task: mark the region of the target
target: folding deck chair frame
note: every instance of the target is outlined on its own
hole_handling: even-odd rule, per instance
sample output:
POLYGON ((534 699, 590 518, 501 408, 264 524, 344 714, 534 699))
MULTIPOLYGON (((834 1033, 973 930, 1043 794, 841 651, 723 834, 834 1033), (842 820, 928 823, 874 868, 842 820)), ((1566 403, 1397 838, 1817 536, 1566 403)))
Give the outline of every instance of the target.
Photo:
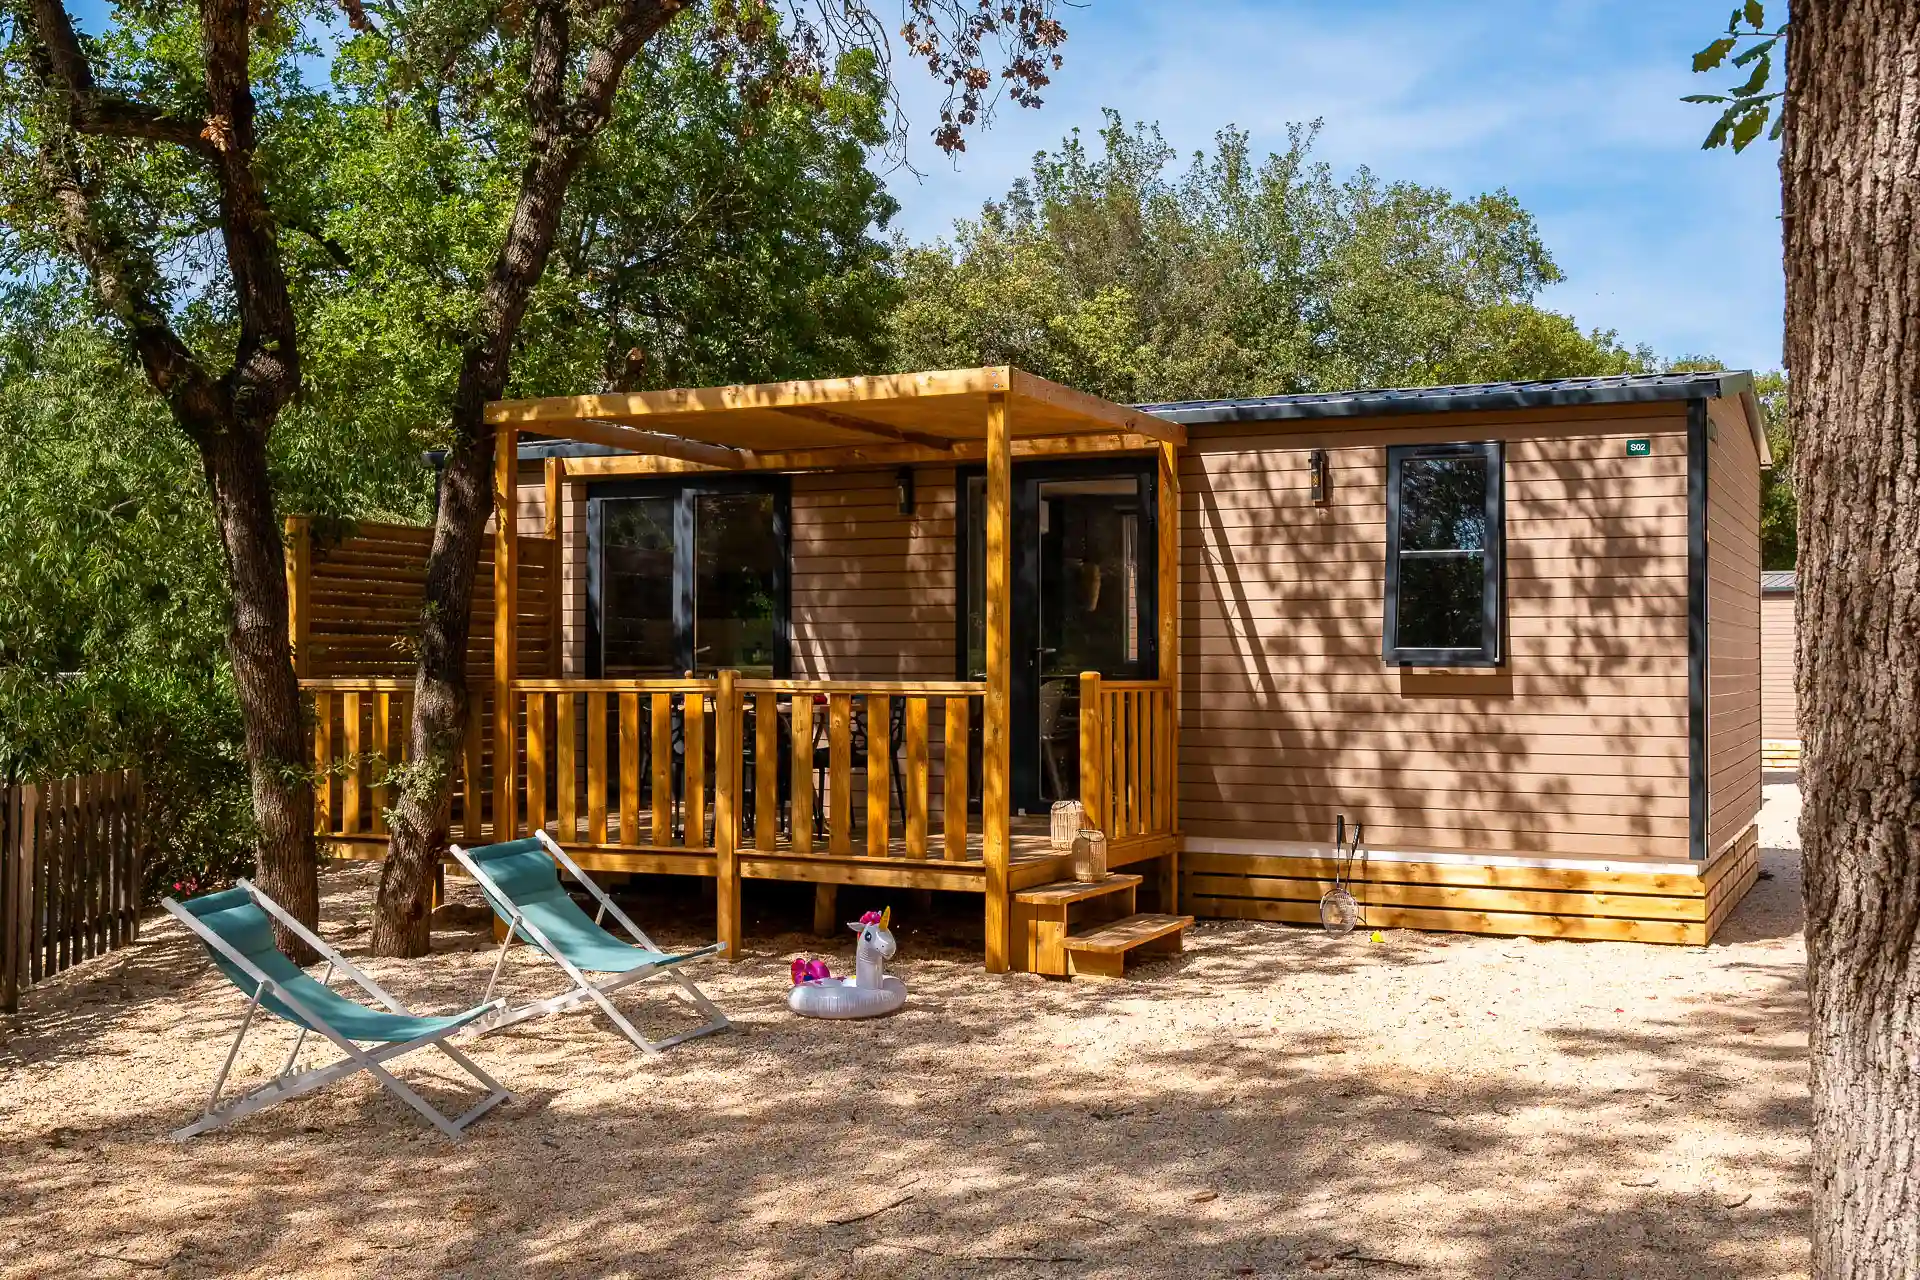
POLYGON ((732 1027, 726 1016, 678 967, 684 963, 719 953, 723 945, 717 942, 687 953, 664 954, 594 880, 543 830, 535 836, 544 851, 591 893, 599 907, 592 922, 603 929, 602 919, 610 913, 642 949, 663 956, 662 961, 608 974, 598 982, 589 979, 536 924, 530 921, 472 855, 496 846, 479 846, 472 850, 454 844, 449 851, 478 885, 508 928, 483 998, 490 998, 517 935, 530 941, 563 970, 575 986, 561 994, 492 1015, 482 1022, 483 1032, 490 1032, 525 1020, 565 1012, 591 1000, 633 1044, 647 1053, 658 1053, 677 1044, 732 1027), (631 985, 662 974, 673 980, 708 1021, 698 1027, 656 1040, 647 1038, 613 1005, 610 996, 631 985))
MULTIPOLYGON (((303 1095, 365 1069, 388 1090, 450 1138, 461 1139, 474 1119, 514 1096, 461 1051, 444 1042, 452 1035, 481 1023, 479 1016, 413 1039, 386 1043, 375 1049, 363 1049, 334 1029, 319 1015, 176 900, 168 896, 162 905, 198 938, 244 973, 255 984, 243 1019, 213 1085, 201 1118, 168 1135, 177 1142, 230 1124, 246 1116, 303 1095), (264 997, 271 995, 305 1021, 280 1071, 270 1080, 222 1104, 221 1096, 238 1053, 264 997), (450 1119, 386 1069, 385 1063, 426 1046, 438 1049, 488 1091, 487 1097, 460 1116, 450 1119), (297 1074, 291 1072, 310 1029, 335 1044, 347 1057, 328 1065, 297 1074)), ((320 983, 328 984, 337 968, 389 1011, 402 1016, 415 1016, 402 1003, 246 879, 236 881, 254 903, 313 948, 328 962, 320 983)), ((486 1002, 479 1009, 504 1007, 504 1000, 486 1002)))

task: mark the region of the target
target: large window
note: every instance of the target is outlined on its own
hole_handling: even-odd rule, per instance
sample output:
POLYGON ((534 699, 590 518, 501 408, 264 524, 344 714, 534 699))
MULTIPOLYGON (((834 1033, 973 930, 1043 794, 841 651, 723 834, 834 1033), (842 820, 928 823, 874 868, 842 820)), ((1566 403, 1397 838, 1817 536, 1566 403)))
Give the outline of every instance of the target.
POLYGON ((1383 655, 1389 664, 1429 666, 1498 666, 1502 660, 1504 515, 1503 510, 1503 455, 1499 442, 1388 448, 1387 499, 1388 535, 1383 655))
POLYGON ((604 677, 672 677, 689 670, 705 673, 730 667, 755 678, 788 674, 788 570, 787 499, 778 478, 740 482, 662 482, 602 487, 589 498, 589 672, 604 677))

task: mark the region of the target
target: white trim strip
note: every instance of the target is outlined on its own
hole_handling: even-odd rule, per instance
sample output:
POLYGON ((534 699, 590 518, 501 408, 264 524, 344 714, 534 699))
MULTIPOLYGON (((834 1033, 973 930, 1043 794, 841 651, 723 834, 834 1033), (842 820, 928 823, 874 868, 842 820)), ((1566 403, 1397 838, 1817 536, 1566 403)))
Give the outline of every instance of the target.
MULTIPOLYGON (((1355 862, 1393 862, 1577 870, 1610 873, 1630 873, 1699 876, 1706 865, 1696 862, 1606 861, 1577 858, 1547 858, 1491 853, 1469 853, 1420 850, 1390 850, 1363 846, 1355 862)), ((1186 836, 1184 852, 1333 859, 1340 856, 1329 843, 1299 841, 1226 839, 1186 836)))

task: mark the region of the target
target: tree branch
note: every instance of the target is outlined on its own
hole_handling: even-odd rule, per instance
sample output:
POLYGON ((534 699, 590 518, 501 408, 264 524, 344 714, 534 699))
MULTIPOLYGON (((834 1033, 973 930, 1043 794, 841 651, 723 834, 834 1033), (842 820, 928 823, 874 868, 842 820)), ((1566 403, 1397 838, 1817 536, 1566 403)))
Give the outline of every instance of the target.
POLYGON ((220 190, 221 228, 241 328, 233 367, 226 379, 238 424, 264 436, 298 387, 300 378, 296 323, 277 240, 277 223, 266 201, 254 166, 257 144, 250 61, 251 14, 248 0, 201 0, 201 18, 205 88, 210 107, 207 132, 216 152, 214 168, 220 190))
POLYGON ((102 306, 121 323, 152 385, 168 402, 178 422, 192 435, 222 417, 218 387, 171 325, 149 286, 158 276, 157 264, 108 227, 96 214, 92 194, 75 156, 57 132, 42 142, 39 158, 42 174, 54 198, 60 236, 87 271, 102 306))
POLYGON ((31 0, 28 10, 39 46, 45 57, 50 81, 68 97, 67 124, 77 133, 158 141, 179 145, 207 160, 217 155, 215 144, 202 125, 99 89, 70 18, 60 0, 31 0))

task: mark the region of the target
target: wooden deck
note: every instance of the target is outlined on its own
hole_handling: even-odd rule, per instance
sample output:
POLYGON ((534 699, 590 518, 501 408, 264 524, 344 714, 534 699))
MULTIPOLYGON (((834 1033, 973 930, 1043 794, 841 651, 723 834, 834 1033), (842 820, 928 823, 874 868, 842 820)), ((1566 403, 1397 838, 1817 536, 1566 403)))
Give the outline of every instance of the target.
MULTIPOLYGON (((844 856, 798 851, 784 830, 771 850, 743 847, 737 855, 742 878, 821 884, 842 884, 984 893, 986 863, 981 832, 970 834, 964 859, 856 855, 844 856)), ((545 828, 586 870, 630 874, 668 874, 713 877, 717 874, 715 851, 651 842, 648 817, 643 813, 633 829, 631 844, 621 840, 618 820, 610 816, 606 843, 587 842, 578 828, 568 840, 553 824, 545 828)), ((1046 819, 1028 816, 1011 817, 1010 881, 1016 890, 1057 880, 1066 874, 1066 859, 1052 851, 1046 819)), ((385 835, 335 835, 322 839, 329 856, 353 860, 380 860, 387 854, 385 835)), ((1176 847, 1171 837, 1123 841, 1109 857, 1113 866, 1126 865, 1164 856, 1176 847)), ((477 840, 457 837, 464 843, 480 844, 493 840, 489 828, 477 840)))

